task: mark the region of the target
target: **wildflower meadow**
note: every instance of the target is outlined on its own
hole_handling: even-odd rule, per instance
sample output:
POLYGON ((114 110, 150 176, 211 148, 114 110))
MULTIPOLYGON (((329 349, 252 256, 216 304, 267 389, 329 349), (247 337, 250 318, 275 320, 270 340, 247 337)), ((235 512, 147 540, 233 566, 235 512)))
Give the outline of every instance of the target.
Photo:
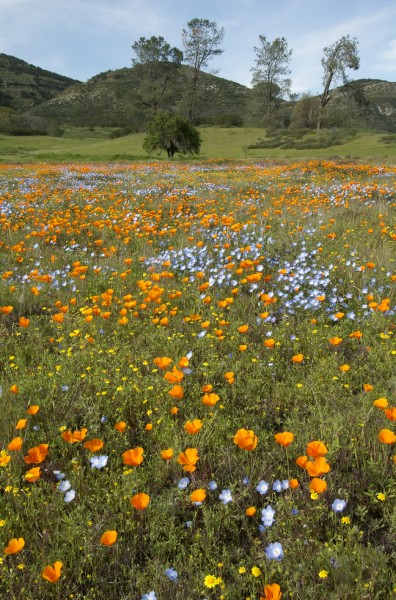
POLYGON ((396 596, 396 367, 396 168, 389 165, 323 161, 277 163, 209 160, 201 162, 141 162, 133 164, 0 165, 0 574, 0 597, 12 600, 277 600, 282 599, 309 600, 385 600, 396 596))

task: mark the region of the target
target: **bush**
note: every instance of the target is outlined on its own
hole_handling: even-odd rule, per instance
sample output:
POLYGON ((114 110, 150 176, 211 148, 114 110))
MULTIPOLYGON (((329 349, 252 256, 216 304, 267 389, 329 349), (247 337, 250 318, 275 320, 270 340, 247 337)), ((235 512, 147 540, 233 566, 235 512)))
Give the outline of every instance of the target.
POLYGON ((143 148, 148 152, 166 150, 168 157, 173 157, 175 153, 190 154, 199 153, 201 142, 201 138, 199 132, 189 120, 183 116, 169 113, 158 113, 149 125, 146 137, 143 144, 143 148))

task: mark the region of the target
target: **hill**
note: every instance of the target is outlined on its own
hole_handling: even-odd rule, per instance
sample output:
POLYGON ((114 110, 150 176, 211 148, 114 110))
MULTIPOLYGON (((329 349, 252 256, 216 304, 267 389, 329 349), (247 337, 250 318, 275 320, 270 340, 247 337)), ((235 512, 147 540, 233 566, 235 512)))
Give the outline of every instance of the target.
MULTIPOLYGON (((96 75, 85 83, 69 87, 55 97, 42 104, 34 110, 35 114, 48 118, 55 118, 63 123, 77 125, 130 127, 134 132, 142 129, 142 125, 149 115, 148 111, 139 100, 139 90, 142 79, 142 68, 133 67, 109 71, 96 75)), ((201 73, 201 83, 195 111, 198 122, 211 123, 225 115, 233 115, 242 120, 245 112, 248 88, 240 84, 206 73, 201 73)), ((166 110, 183 110, 187 80, 190 74, 190 67, 182 66, 169 94, 166 110)))
POLYGON ((0 53, 0 106, 4 106, 15 110, 19 112, 23 112, 41 104, 46 101, 55 96, 71 85, 78 83, 78 81, 40 68, 32 65, 18 58, 5 54, 0 53))

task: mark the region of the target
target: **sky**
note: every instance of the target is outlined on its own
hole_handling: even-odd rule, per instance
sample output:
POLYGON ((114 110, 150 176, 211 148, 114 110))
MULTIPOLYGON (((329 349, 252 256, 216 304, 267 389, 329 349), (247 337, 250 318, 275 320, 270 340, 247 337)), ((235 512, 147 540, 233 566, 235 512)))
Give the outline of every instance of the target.
POLYGON ((396 0, 230 0, 120 0, 0 0, 0 53, 12 55, 36 66, 83 81, 102 72, 130 66, 133 55, 131 45, 141 37, 161 36, 171 45, 182 49, 182 30, 192 18, 207 19, 224 28, 223 53, 212 60, 206 70, 221 77, 250 86, 256 55, 254 48, 259 46, 259 35, 263 35, 271 42, 278 37, 285 37, 289 47, 293 52, 290 64, 293 93, 320 93, 322 84, 323 70, 321 63, 324 47, 331 45, 345 35, 357 38, 360 60, 360 70, 348 72, 350 79, 369 78, 396 82, 396 0))

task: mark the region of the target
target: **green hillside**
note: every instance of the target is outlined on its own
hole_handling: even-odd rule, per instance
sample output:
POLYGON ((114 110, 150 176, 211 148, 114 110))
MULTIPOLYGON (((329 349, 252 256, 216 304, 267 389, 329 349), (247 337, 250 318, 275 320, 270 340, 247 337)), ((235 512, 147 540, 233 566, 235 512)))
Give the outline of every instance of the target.
POLYGON ((15 57, 0 53, 0 107, 3 106, 22 112, 26 111, 41 104, 46 101, 55 96, 71 85, 78 83, 78 81, 37 67, 15 57))
MULTIPOLYGON (((104 72, 81 84, 70 87, 33 110, 35 114, 48 118, 56 119, 63 123, 76 125, 128 127, 135 132, 141 130, 150 113, 139 100, 139 91, 142 81, 142 69, 135 67, 104 72)), ((233 114, 242 119, 246 110, 246 102, 249 89, 242 85, 202 72, 200 89, 197 100, 195 113, 199 122, 211 123, 224 115, 233 114)), ((167 104, 164 108, 168 110, 183 111, 187 81, 190 72, 189 67, 183 66, 178 73, 177 80, 173 83, 167 104)))

